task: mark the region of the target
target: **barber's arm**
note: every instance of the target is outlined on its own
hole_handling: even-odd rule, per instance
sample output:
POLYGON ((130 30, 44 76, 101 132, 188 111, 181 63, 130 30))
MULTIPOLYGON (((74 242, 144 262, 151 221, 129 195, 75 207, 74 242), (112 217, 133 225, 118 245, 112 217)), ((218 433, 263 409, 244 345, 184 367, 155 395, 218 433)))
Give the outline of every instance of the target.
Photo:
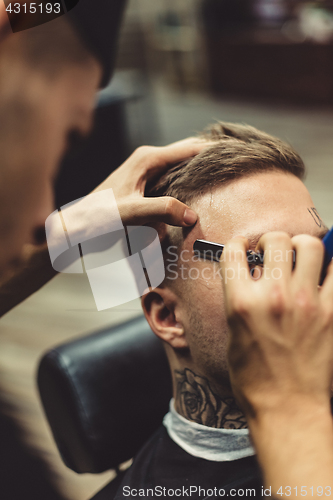
MULTIPOLYGON (((147 181, 159 175, 170 166, 197 154, 203 149, 209 146, 208 142, 193 138, 189 138, 164 147, 156 147, 146 146, 139 148, 116 170, 99 186, 93 192, 112 188, 123 225, 140 225, 150 223, 163 222, 171 225, 188 227, 194 224, 197 218, 196 214, 180 201, 170 197, 148 198, 144 197, 144 192, 147 181)), ((47 246, 35 247, 30 245, 25 247, 23 255, 23 261, 19 267, 3 278, 0 282, 0 317, 6 313, 40 288, 57 274, 51 265, 47 246)), ((91 230, 89 222, 89 215, 94 216, 94 207, 92 203, 89 207, 89 213, 83 212, 83 216, 76 219, 77 228, 71 226, 72 236, 75 231, 79 234, 88 237, 91 230)), ((100 205, 96 208, 99 218, 103 219, 100 205)), ((106 211, 106 218, 111 215, 106 211)))
POLYGON ((333 495, 333 426, 330 408, 330 394, 332 378, 333 332, 333 267, 330 263, 323 287, 318 287, 323 259, 323 245, 319 239, 304 235, 291 238, 285 233, 268 233, 260 239, 256 250, 265 252, 264 267, 259 280, 251 279, 246 258, 247 240, 240 237, 233 239, 226 245, 221 262, 225 296, 225 305, 230 328, 229 361, 231 382, 236 397, 244 410, 257 454, 264 476, 265 488, 271 487, 272 495, 278 498, 290 498, 328 496, 333 495), (297 254, 296 265, 293 271, 293 251, 297 254), (286 258, 276 260, 277 251, 286 258))

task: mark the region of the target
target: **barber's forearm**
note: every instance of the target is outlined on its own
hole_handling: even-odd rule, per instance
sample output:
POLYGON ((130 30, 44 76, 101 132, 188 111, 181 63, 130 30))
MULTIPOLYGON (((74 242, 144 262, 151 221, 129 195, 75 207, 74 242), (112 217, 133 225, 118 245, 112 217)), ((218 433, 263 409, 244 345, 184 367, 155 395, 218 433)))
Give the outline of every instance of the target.
POLYGON ((0 282, 0 317, 1 317, 39 289, 54 277, 57 273, 52 267, 50 260, 49 254, 46 244, 42 247, 34 247, 30 245, 25 247, 25 259, 20 267, 6 276, 0 282))
POLYGON ((279 498, 297 499, 301 496, 326 496, 333 496, 333 427, 329 404, 324 405, 306 402, 285 400, 283 408, 261 414, 259 412, 254 419, 249 419, 250 432, 256 449, 259 463, 263 471, 265 488, 271 487, 272 496, 279 498))

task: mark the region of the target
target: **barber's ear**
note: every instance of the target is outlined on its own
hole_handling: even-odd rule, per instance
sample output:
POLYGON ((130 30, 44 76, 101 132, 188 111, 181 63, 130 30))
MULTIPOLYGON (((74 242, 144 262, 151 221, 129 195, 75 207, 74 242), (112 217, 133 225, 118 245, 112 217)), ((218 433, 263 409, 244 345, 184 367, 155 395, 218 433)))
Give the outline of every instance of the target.
POLYGON ((156 335, 175 349, 183 349, 188 347, 183 325, 177 316, 176 303, 177 305, 176 296, 172 291, 167 288, 158 288, 153 291, 148 293, 142 297, 142 307, 146 318, 151 328, 156 335))
POLYGON ((0 42, 2 42, 5 37, 13 33, 11 27, 8 16, 6 11, 6 7, 5 2, 0 2, 0 42))

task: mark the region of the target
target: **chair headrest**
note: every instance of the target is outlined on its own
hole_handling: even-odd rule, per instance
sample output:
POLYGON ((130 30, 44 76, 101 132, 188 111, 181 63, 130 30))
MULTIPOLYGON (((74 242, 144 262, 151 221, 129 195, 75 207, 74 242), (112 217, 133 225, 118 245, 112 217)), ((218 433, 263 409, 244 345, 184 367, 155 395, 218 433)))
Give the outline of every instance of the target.
POLYGON ((97 473, 116 467, 121 463, 133 457, 148 438, 161 423, 163 416, 168 410, 168 403, 171 396, 171 379, 168 364, 162 345, 152 332, 144 317, 139 317, 118 326, 110 328, 62 345, 45 354, 40 363, 38 373, 38 384, 43 406, 56 442, 63 459, 67 466, 77 472, 97 473))

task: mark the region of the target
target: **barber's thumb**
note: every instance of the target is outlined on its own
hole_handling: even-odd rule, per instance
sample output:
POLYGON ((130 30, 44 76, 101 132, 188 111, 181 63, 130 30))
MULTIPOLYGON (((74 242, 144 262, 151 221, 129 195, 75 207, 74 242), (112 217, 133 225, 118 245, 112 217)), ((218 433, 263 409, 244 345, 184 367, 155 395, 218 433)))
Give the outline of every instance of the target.
POLYGON ((141 199, 139 204, 136 208, 137 212, 136 215, 141 224, 156 222, 162 222, 171 225, 176 226, 189 227, 195 224, 197 220, 197 214, 183 203, 172 197, 166 197, 150 198, 146 197, 141 199))

